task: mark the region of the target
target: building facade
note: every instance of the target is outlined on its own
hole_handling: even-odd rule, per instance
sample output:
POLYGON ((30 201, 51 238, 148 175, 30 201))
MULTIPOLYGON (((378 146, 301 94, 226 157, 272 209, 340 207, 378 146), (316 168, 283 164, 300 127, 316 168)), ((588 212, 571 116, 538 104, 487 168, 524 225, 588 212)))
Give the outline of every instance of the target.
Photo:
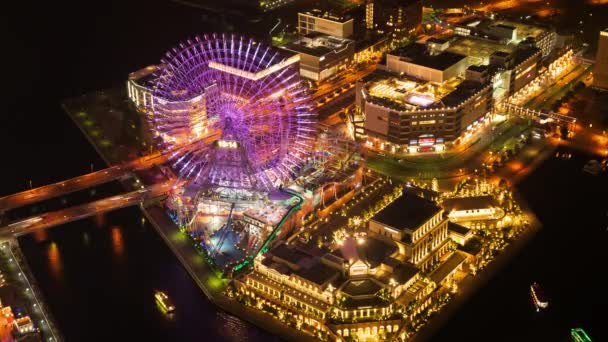
POLYGON ((355 49, 355 45, 353 40, 328 35, 317 32, 310 32, 296 41, 282 46, 282 48, 300 55, 300 76, 316 81, 321 81, 326 79, 347 68, 353 61, 355 49))
POLYGON ((404 1, 394 0, 367 0, 365 10, 365 25, 367 29, 379 34, 387 35, 391 40, 398 41, 402 40, 415 32, 422 22, 422 0, 408 0, 404 1))
POLYGON ((159 67, 155 65, 150 65, 150 66, 129 74, 127 82, 127 94, 129 99, 135 106, 139 112, 147 113, 151 113, 153 98, 152 82, 154 78, 154 73, 158 71, 159 67))
POLYGON ((308 12, 302 12, 298 13, 298 25, 297 29, 300 35, 306 35, 312 32, 317 32, 341 38, 349 38, 353 36, 353 32, 354 20, 347 16, 342 16, 319 10, 313 10, 308 12))
POLYGON ((368 338, 377 340, 379 335, 385 337, 401 331, 404 314, 412 317, 431 305, 435 289, 445 284, 462 265, 462 256, 456 253, 450 256, 450 239, 448 235, 447 221, 443 216, 443 210, 430 201, 407 192, 376 214, 358 237, 351 236, 336 242, 330 249, 292 239, 289 244, 281 243, 262 256, 256 257, 252 271, 235 279, 236 290, 242 295, 285 311, 283 318, 294 319, 308 330, 330 333, 337 340, 346 337, 368 338))
POLYGON ((603 29, 599 34, 598 46, 596 56, 596 60, 594 65, 593 74, 593 86, 599 88, 604 89, 608 89, 608 29, 603 29))
POLYGON ((356 91, 356 102, 365 115, 365 129, 367 147, 394 152, 423 152, 444 150, 446 144, 455 142, 462 134, 492 110, 492 83, 482 83, 461 78, 454 78, 443 83, 425 82, 409 77, 393 73, 378 72, 358 83, 356 91))
POLYGON ((369 231, 379 236, 395 241, 399 247, 400 251, 410 263, 424 271, 432 264, 438 261, 447 251, 449 238, 447 229, 448 221, 443 215, 443 209, 428 200, 424 199, 412 194, 406 193, 379 212, 369 222, 369 231))

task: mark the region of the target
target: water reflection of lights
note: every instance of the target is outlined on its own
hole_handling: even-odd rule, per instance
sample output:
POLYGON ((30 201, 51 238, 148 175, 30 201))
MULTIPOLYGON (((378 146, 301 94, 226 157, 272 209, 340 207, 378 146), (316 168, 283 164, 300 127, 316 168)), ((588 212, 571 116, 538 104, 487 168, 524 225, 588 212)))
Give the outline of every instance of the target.
POLYGON ((112 247, 114 254, 118 257, 122 257, 124 253, 124 242, 122 233, 122 229, 118 226, 113 226, 111 232, 112 247))
POLYGON ((48 259, 51 272, 57 277, 61 276, 62 270, 62 261, 61 257, 60 252, 56 243, 52 242, 49 246, 47 253, 48 253, 48 259))
POLYGON ((84 232, 83 235, 83 240, 84 244, 88 246, 90 243, 90 237, 88 233, 86 232, 84 232))
POLYGON ((95 223, 97 227, 101 227, 105 225, 105 218, 106 218, 104 213, 97 213, 99 214, 95 215, 95 223))

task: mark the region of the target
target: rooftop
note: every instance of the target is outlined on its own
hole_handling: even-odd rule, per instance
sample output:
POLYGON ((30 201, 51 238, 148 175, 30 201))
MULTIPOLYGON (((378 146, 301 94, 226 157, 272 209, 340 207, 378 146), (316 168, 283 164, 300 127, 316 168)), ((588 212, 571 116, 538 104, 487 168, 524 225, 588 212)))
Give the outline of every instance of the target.
POLYGON ((392 276, 395 281, 400 284, 404 284, 405 283, 418 274, 420 270, 414 265, 408 262, 406 262, 396 267, 393 272, 392 276))
POLYGON ((491 208, 497 207, 498 205, 497 201, 490 194, 485 196, 467 197, 458 197, 450 198, 442 202, 441 205, 447 213, 453 210, 457 211, 464 210, 469 210, 491 208))
POLYGON ((511 53, 504 51, 496 51, 491 54, 491 55, 499 57, 506 58, 510 56, 511 54, 511 53))
POLYGON ((351 20, 354 20, 347 14, 341 14, 335 13, 331 11, 323 11, 319 9, 311 9, 313 10, 303 12, 299 12, 298 14, 302 14, 333 21, 343 23, 345 23, 351 20))
POLYGON ((470 229, 460 225, 452 222, 448 222, 448 230, 451 231, 452 231, 463 236, 467 234, 471 231, 470 229))
POLYGON ((506 45, 492 40, 470 37, 459 37, 452 40, 450 46, 445 50, 454 53, 456 53, 470 57, 469 58, 468 64, 488 64, 490 55, 498 51, 509 53, 513 52, 514 46, 512 45, 506 45))
POLYGON ((414 231, 435 215, 439 213, 442 209, 430 201, 408 193, 404 194, 391 203, 375 215, 372 220, 388 226, 392 227, 401 231, 406 230, 414 231))
POLYGON ((369 77, 365 79, 373 80, 366 84, 366 89, 371 97, 370 102, 376 102, 381 105, 394 107, 399 110, 404 111, 412 111, 432 107, 442 107, 444 98, 448 97, 451 93, 455 92, 463 81, 461 78, 453 78, 442 83, 438 83, 418 80, 409 76, 383 71, 377 71, 377 77, 369 77))
POLYGON ((357 244, 357 250, 360 258, 368 262, 371 268, 374 268, 378 266, 386 259, 391 255, 396 252, 398 248, 394 243, 390 243, 371 237, 367 237, 362 245, 357 244))
POLYGON ((387 242, 368 236, 362 244, 360 244, 353 238, 349 238, 345 239, 343 244, 337 249, 332 252, 333 258, 341 258, 350 261, 361 260, 367 263, 369 267, 374 268, 378 266, 396 252, 398 248, 394 242, 387 242))
POLYGON ((283 243, 269 251, 269 255, 273 256, 286 261, 292 264, 296 264, 297 265, 310 258, 310 256, 294 248, 290 248, 290 247, 283 243))
POLYGON ((520 41, 528 37, 535 37, 535 38, 539 36, 543 33, 547 31, 547 29, 542 27, 519 22, 504 20, 496 20, 496 26, 502 27, 504 26, 511 27, 517 30, 516 37, 516 41, 520 41))
POLYGON ((428 282, 423 278, 418 280, 404 291, 402 293, 397 299, 396 302, 403 306, 406 306, 417 298, 418 294, 428 286, 428 282))
POLYGON ((339 272, 337 270, 325 265, 321 262, 317 262, 310 267, 296 272, 294 273, 302 278, 320 286, 326 285, 336 278, 339 272))
POLYGON ((538 53, 541 53, 539 49, 535 47, 521 47, 516 50, 514 54, 514 59, 515 65, 519 65, 527 59, 538 53))
POLYGON ((317 32, 312 32, 295 41, 287 44, 281 47, 282 48, 293 52, 306 54, 317 57, 321 57, 344 49, 349 44, 354 43, 352 40, 328 35, 317 32))
POLYGON ((444 70, 466 58, 466 56, 461 54, 449 51, 450 49, 437 54, 430 54, 426 44, 413 43, 389 52, 389 55, 398 56, 403 61, 439 70, 444 70))
POLYGON ((517 28, 515 27, 510 25, 502 24, 497 24, 493 26, 495 26, 501 28, 507 29, 514 30, 517 28))
POLYGON ((381 307, 384 305, 388 305, 391 303, 384 300, 377 296, 372 296, 374 297, 358 298, 349 297, 340 305, 343 307, 349 309, 369 308, 376 307, 381 307))
POLYGON ((364 279, 352 279, 346 282, 342 288, 341 291, 353 297, 360 296, 371 296, 375 294, 382 289, 382 286, 376 281, 370 278, 364 279))
POLYGON ((129 74, 128 79, 133 81, 139 85, 144 86, 151 86, 156 77, 155 73, 159 70, 160 66, 155 65, 151 65, 136 71, 129 74))
POLYGON ((483 84, 476 81, 468 80, 463 80, 456 89, 445 96, 441 101, 441 103, 436 103, 429 107, 433 108, 450 107, 456 107, 464 101, 468 99, 476 94, 482 90, 482 89, 487 86, 483 84))
POLYGON ((477 72, 483 72, 488 70, 488 65, 472 65, 468 67, 468 71, 469 70, 477 72))
POLYGON ((438 284, 446 278, 449 274, 466 260, 465 256, 457 251, 456 251, 443 263, 434 271, 430 274, 429 278, 433 281, 438 284))

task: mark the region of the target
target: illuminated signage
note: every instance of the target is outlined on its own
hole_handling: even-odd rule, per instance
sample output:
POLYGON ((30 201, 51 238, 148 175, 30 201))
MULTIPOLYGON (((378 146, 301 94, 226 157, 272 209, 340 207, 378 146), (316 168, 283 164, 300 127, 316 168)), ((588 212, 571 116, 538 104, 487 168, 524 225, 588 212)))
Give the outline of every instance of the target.
POLYGON ((234 141, 220 140, 217 141, 217 146, 220 148, 234 149, 238 148, 238 142, 234 141))
POLYGON ((430 146, 434 144, 435 142, 435 138, 433 137, 426 137, 424 138, 419 138, 419 145, 422 146, 430 146))
POLYGON ((237 76, 245 78, 256 81, 265 77, 289 65, 299 62, 301 56, 297 55, 288 58, 267 68, 254 73, 249 71, 243 70, 237 68, 213 61, 209 62, 208 65, 210 68, 214 69, 237 76))

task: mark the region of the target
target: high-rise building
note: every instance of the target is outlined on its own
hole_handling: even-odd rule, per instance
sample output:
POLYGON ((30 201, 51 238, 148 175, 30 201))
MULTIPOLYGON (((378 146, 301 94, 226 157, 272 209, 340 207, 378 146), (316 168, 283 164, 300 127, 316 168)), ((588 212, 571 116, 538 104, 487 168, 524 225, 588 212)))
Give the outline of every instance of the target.
POLYGON ((596 57, 596 60, 593 72, 594 78, 593 85, 599 88, 608 89, 608 29, 605 29, 601 31, 600 30, 598 46, 596 57))
POLYGON ((348 16, 337 15, 329 12, 324 12, 315 8, 314 10, 307 12, 302 12, 298 13, 298 31, 302 36, 313 32, 317 32, 341 38, 350 38, 353 34, 353 26, 354 20, 348 16))
POLYGON ((353 61, 355 43, 353 40, 331 36, 317 32, 312 32, 305 35, 298 40, 285 45, 281 48, 291 51, 300 55, 300 76, 317 81, 324 80, 346 68, 353 61))
POLYGON ((391 39, 400 40, 407 37, 410 34, 414 32, 417 27, 421 24, 422 18, 422 0, 368 0, 366 4, 366 28, 380 34, 388 34, 391 39))

